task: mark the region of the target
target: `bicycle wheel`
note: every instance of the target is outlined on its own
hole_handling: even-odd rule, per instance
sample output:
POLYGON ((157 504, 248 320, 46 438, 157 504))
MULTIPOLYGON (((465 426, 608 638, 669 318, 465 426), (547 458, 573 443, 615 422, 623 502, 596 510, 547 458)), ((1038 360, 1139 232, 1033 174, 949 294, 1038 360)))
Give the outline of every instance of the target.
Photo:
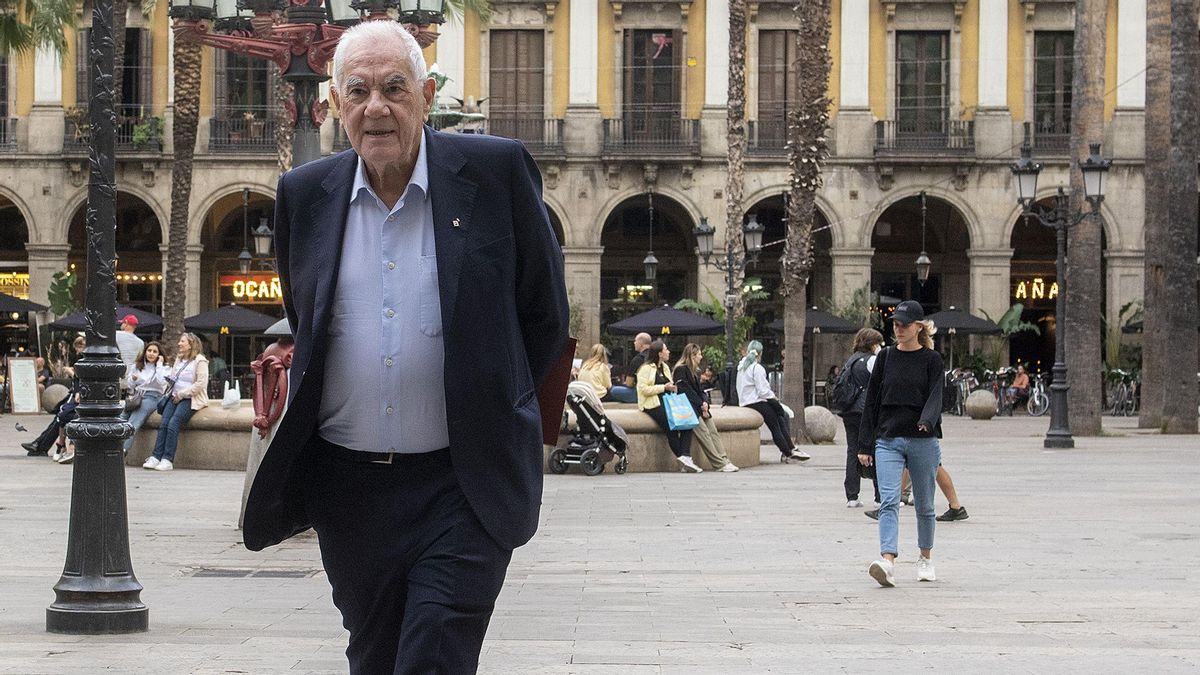
POLYGON ((1031 416, 1042 416, 1047 412, 1050 404, 1048 395, 1041 391, 1034 391, 1030 396, 1026 405, 1027 413, 1031 416))

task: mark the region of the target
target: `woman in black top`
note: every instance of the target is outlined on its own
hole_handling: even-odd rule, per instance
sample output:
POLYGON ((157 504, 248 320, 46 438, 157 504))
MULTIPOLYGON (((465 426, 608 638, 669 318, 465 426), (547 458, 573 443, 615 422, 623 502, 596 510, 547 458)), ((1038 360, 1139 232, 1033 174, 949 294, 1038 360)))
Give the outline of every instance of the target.
POLYGON ((700 421, 699 426, 694 429, 694 437, 699 443, 707 459, 714 469, 723 472, 735 472, 740 469, 729 460, 710 410, 710 398, 707 390, 701 381, 700 366, 703 356, 700 347, 693 343, 688 343, 674 369, 673 378, 679 392, 686 395, 700 421))
MULTIPOLYGON (((865 467, 858 461, 860 424, 867 397, 866 392, 875 358, 884 341, 881 333, 873 328, 863 328, 855 335, 852 354, 841 369, 848 374, 848 382, 858 393, 852 406, 842 414, 847 443, 847 457, 844 487, 848 507, 857 508, 863 505, 858 498, 865 467)), ((873 472, 869 472, 874 488, 874 499, 876 503, 880 502, 879 490, 873 472)))
POLYGON ((944 378, 942 357, 932 349, 932 336, 936 330, 932 323, 924 320, 923 307, 910 299, 899 304, 891 317, 898 345, 880 352, 873 367, 860 427, 858 459, 865 466, 875 466, 881 499, 879 518, 880 559, 870 565, 869 574, 883 586, 894 586, 894 561, 898 552, 898 519, 902 473, 907 467, 913 486, 920 553, 917 565, 918 581, 934 581, 936 577, 931 559, 935 525, 934 498, 935 477, 940 460, 940 417, 944 378))

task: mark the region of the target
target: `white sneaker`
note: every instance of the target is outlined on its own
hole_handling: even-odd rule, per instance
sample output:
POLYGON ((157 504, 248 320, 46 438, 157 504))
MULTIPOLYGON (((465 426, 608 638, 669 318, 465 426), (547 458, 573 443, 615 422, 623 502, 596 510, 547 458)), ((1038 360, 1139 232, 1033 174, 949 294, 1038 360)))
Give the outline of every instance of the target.
POLYGON ((917 563, 917 577, 918 581, 934 582, 936 578, 934 566, 930 559, 919 556, 917 563))
POLYGON ((720 470, 720 472, 736 472, 740 470, 737 466, 731 463, 726 463, 720 470))
POLYGON ((697 466, 691 457, 684 455, 686 456, 677 457, 677 459, 687 470, 695 473, 699 473, 703 471, 699 466, 697 466))
POLYGON ((160 461, 158 458, 151 456, 143 463, 142 468, 147 469, 155 469, 159 465, 160 461))
POLYGON ((872 562, 869 568, 869 574, 873 578, 883 587, 895 587, 894 570, 894 563, 885 559, 872 562))
POLYGON ((162 459, 154 468, 154 470, 159 471, 169 471, 173 470, 173 463, 169 460, 162 459))
POLYGON ((859 508, 863 507, 863 503, 859 500, 856 499, 847 501, 847 508, 859 508))

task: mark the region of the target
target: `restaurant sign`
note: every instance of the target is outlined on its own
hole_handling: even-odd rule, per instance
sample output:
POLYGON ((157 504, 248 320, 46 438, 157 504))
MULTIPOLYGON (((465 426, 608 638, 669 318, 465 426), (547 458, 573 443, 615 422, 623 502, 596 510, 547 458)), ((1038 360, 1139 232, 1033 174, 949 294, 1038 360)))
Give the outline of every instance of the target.
POLYGON ((222 303, 255 304, 279 304, 282 299, 281 283, 278 276, 273 274, 252 274, 248 275, 232 274, 225 274, 219 276, 220 298, 222 303))
POLYGON ((1057 298, 1059 291, 1059 287, 1054 277, 1036 276, 1028 278, 1021 278, 1013 277, 1012 282, 1012 302, 1033 303, 1044 300, 1053 300, 1057 298))

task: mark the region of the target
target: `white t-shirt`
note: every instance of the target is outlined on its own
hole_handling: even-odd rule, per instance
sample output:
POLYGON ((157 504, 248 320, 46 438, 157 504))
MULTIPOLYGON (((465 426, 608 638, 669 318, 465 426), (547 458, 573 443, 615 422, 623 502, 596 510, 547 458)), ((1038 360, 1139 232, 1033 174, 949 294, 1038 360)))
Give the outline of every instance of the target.
POLYGON ((140 354, 144 346, 144 341, 133 333, 122 330, 118 330, 115 337, 117 346, 122 360, 125 366, 127 375, 132 371, 138 355, 140 354))

